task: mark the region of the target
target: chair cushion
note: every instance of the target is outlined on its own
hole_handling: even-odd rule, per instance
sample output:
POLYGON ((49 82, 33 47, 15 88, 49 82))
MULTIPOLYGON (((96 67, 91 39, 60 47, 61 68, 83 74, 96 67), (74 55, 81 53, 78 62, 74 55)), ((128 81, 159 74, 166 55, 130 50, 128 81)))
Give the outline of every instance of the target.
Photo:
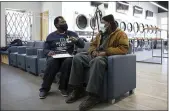
POLYGON ((37 55, 34 55, 30 56, 26 56, 26 58, 28 58, 37 59, 37 55))
POLYGON ((41 58, 39 59, 38 60, 38 74, 43 74, 45 70, 46 66, 46 58, 41 58))
POLYGON ((34 43, 35 45, 34 41, 27 41, 27 42, 26 46, 30 47, 34 47, 34 43))
POLYGON ((18 67, 25 70, 26 68, 26 61, 25 60, 26 54, 18 54, 17 57, 17 63, 18 67))
POLYGON ((32 73, 37 74, 38 69, 37 66, 38 68, 37 63, 37 56, 35 55, 31 56, 26 56, 26 69, 27 71, 32 73))
POLYGON ((35 48, 43 48, 44 46, 44 42, 42 41, 35 41, 35 48))
POLYGON ((8 55, 8 51, 1 51, 0 53, 3 54, 4 54, 8 55))

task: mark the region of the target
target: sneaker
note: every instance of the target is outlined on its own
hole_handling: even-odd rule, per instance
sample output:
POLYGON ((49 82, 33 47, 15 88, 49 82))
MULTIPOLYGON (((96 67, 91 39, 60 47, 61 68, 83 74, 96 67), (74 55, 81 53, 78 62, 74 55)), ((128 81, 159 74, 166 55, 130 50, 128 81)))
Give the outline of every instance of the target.
POLYGON ((59 90, 61 94, 63 97, 67 97, 68 96, 68 92, 64 90, 59 90))
POLYGON ((47 92, 43 92, 45 91, 39 93, 39 98, 41 99, 45 99, 47 95, 47 92))
POLYGON ((66 102, 67 103, 72 103, 85 96, 85 91, 83 90, 79 91, 81 90, 73 90, 71 94, 67 97, 66 102))
POLYGON ((79 106, 79 111, 86 111, 92 108, 97 104, 101 102, 101 99, 100 101, 99 97, 88 96, 79 106))

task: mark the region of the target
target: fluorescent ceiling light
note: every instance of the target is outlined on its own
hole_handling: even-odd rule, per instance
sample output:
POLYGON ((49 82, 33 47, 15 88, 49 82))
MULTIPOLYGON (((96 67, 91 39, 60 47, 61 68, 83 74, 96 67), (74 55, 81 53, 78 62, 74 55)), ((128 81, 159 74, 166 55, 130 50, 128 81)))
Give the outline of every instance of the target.
POLYGON ((162 9, 166 11, 167 11, 169 10, 164 7, 154 2, 149 2, 151 3, 162 9))
POLYGON ((127 6, 130 4, 123 2, 117 2, 124 5, 128 5, 127 6))

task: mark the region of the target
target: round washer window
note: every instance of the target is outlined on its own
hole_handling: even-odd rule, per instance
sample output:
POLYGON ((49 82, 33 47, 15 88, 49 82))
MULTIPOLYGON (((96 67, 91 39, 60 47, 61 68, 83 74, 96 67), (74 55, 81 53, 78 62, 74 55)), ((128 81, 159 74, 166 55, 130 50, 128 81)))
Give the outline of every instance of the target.
POLYGON ((79 29, 85 29, 86 28, 88 24, 88 20, 87 20, 86 16, 81 14, 82 15, 78 15, 76 19, 76 24, 79 29))
POLYGON ((145 26, 145 28, 147 28, 146 30, 148 34, 149 30, 148 27, 149 28, 148 24, 147 23, 145 26))
POLYGON ((136 34, 139 30, 139 25, 136 21, 133 25, 133 30, 136 34))
POLYGON ((132 30, 132 23, 128 23, 127 26, 128 33, 129 32, 133 31, 132 30))
POLYGON ((115 21, 115 22, 117 26, 118 28, 119 26, 119 25, 118 21, 115 21))
POLYGON ((126 26, 125 22, 121 22, 120 24, 120 28, 124 31, 126 30, 126 26))
POLYGON ((141 22, 139 26, 140 32, 141 33, 145 32, 144 31, 144 24, 142 23, 141 22))
POLYGON ((93 16, 90 20, 90 26, 94 31, 96 28, 96 20, 93 16))
POLYGON ((153 31, 153 27, 154 26, 150 25, 151 31, 150 29, 150 34, 152 34, 154 30, 153 31))
POLYGON ((154 31, 155 34, 157 34, 157 26, 153 27, 155 28, 154 31))

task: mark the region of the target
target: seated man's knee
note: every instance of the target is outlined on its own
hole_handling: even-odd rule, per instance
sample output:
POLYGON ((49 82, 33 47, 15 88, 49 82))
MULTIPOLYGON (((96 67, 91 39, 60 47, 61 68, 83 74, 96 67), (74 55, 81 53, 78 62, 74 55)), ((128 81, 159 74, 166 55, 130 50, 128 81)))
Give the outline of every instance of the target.
POLYGON ((75 55, 73 58, 73 62, 80 62, 81 60, 81 56, 83 55, 77 54, 79 55, 75 55))
POLYGON ((66 58, 65 61, 70 62, 71 62, 73 58, 66 58))
POLYGON ((104 62, 103 59, 101 56, 99 56, 95 58, 91 61, 90 60, 90 65, 92 65, 94 63, 101 64, 105 64, 105 60, 104 62))
POLYGON ((55 59, 53 58, 48 58, 47 61, 47 65, 54 65, 55 63, 55 59))
POLYGON ((72 63, 73 58, 67 58, 64 60, 64 64, 68 64, 72 63))

